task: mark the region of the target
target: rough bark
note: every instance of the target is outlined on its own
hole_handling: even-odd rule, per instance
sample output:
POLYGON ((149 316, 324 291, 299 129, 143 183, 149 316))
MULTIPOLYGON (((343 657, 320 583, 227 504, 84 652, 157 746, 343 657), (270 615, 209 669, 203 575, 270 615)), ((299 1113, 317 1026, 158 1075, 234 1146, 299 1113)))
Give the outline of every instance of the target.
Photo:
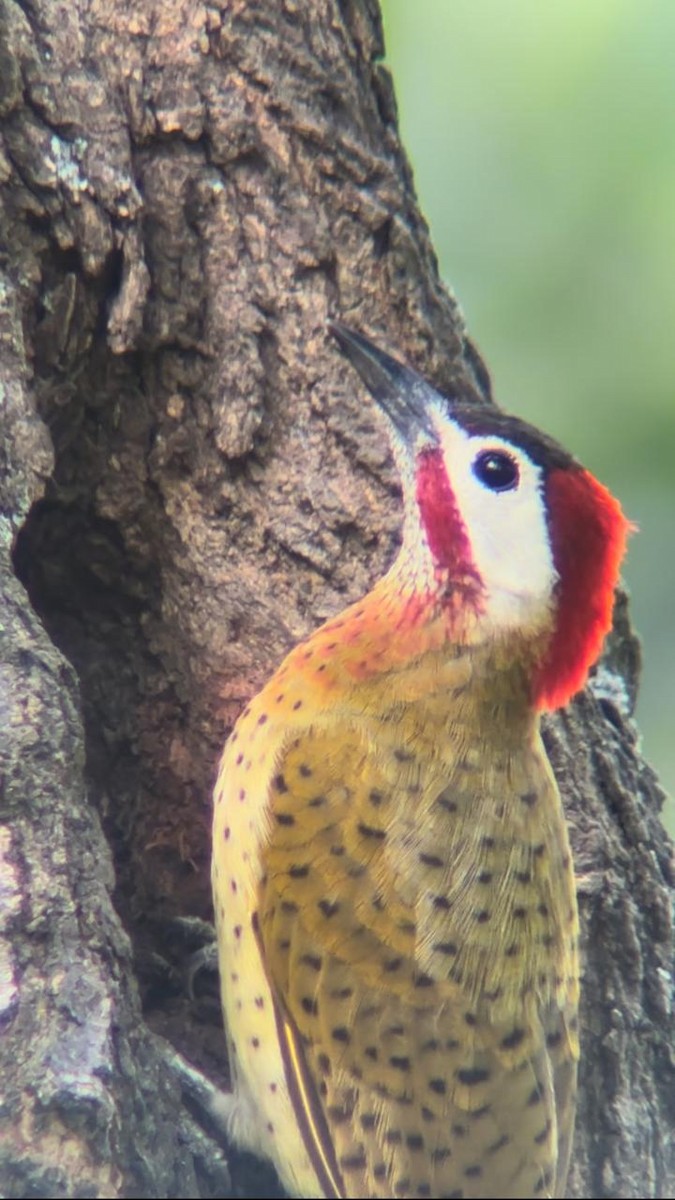
MULTIPOLYGON (((323 333, 325 317, 338 314, 419 366, 441 389, 488 401, 488 375, 465 333, 458 307, 441 283, 400 143, 375 0, 102 0, 65 6, 52 0, 0 0, 0 555, 0 1023, 0 1188, 4 1196, 216 1196, 229 1187, 223 1149, 196 1121, 194 1097, 172 1065, 170 1042, 219 1084, 228 1079, 217 1007, 208 991, 191 999, 180 975, 187 954, 203 940, 201 927, 175 918, 208 918, 210 790, 220 745, 241 708, 293 642, 368 588, 393 556, 399 523, 398 486, 373 411, 323 333)), ((638 671, 637 649, 622 600, 613 643, 592 688, 547 726, 548 743, 572 823, 585 933, 582 1087, 571 1195, 667 1197, 675 1189, 670 857, 659 817, 661 790, 641 759, 632 714, 638 671)))

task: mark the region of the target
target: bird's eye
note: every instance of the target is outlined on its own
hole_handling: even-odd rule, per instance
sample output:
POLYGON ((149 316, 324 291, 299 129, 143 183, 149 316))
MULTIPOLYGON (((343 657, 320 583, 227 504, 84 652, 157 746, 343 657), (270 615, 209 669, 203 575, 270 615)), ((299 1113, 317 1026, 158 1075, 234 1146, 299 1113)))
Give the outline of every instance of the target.
POLYGON ((516 489, 519 482, 519 471, 517 462, 507 453, 495 450, 486 450, 479 453, 473 463, 473 472, 479 482, 492 491, 499 492, 516 489))

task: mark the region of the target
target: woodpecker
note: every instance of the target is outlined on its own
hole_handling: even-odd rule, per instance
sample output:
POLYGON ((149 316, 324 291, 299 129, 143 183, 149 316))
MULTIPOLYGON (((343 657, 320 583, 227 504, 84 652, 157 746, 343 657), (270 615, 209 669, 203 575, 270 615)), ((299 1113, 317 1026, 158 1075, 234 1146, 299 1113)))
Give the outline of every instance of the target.
POLYGON ((573 1132, 578 1047, 578 922, 572 859, 560 797, 540 736, 540 713, 564 705, 583 685, 611 623, 614 590, 629 526, 616 499, 562 447, 530 425, 501 411, 444 398, 418 374, 337 321, 329 329, 386 417, 403 493, 403 545, 392 567, 368 594, 296 647, 240 717, 223 753, 215 791, 212 871, 223 1001, 234 1088, 228 1121, 234 1139, 272 1160, 286 1189, 297 1197, 562 1197, 573 1132))

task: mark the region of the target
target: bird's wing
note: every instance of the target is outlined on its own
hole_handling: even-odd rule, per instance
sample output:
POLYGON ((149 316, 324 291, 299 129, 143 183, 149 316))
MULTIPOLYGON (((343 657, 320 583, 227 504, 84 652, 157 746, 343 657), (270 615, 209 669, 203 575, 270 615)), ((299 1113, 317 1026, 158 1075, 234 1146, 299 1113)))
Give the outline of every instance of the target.
MULTIPOLYGON (((555 1082, 546 1040, 546 1019, 531 998, 514 1016, 496 1021, 487 1001, 470 993, 464 980, 452 978, 453 942, 447 935, 434 947, 436 967, 428 971, 429 945, 421 947, 416 895, 429 894, 436 844, 413 837, 417 878, 411 890, 410 871, 397 875, 398 857, 388 858, 392 775, 372 744, 366 746, 358 730, 345 727, 338 734, 307 731, 286 751, 270 787, 273 832, 264 852, 257 921, 261 952, 274 995, 288 1081, 305 1142, 327 1196, 541 1196, 554 1195, 557 1149, 555 1082)), ((441 911, 447 930, 451 917, 441 911)))

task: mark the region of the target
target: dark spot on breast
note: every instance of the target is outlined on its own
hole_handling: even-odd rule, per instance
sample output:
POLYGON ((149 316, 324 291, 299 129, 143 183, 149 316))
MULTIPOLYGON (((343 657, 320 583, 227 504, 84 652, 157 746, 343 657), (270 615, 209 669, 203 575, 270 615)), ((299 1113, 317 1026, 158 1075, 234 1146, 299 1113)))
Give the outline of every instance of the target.
POLYGON ((521 802, 528 808, 533 808, 537 803, 538 797, 536 791, 528 791, 521 794, 520 797, 521 802))
POLYGON ((447 1089, 445 1080, 441 1078, 435 1078, 430 1080, 429 1081, 428 1086, 430 1090, 439 1095, 445 1094, 447 1089))
POLYGON ((527 871, 515 872, 515 877, 518 882, 525 885, 530 884, 532 879, 531 872, 527 871))
POLYGON ((311 776, 312 772, 311 768, 307 764, 303 763, 299 765, 299 773, 303 778, 307 778, 311 776))
POLYGON ((298 905, 293 901, 283 899, 280 906, 282 911, 288 914, 292 914, 297 913, 298 909, 298 905))
POLYGON ((318 1003, 315 999, 308 997, 303 997, 301 1000, 301 1006, 304 1012, 310 1015, 318 1015, 318 1003))
POLYGON ((456 956, 458 949, 456 943, 448 941, 449 942, 438 942, 433 944, 433 950, 448 956, 456 956))
POLYGON ((289 813, 275 813, 275 818, 278 824, 282 826, 291 826, 295 824, 295 817, 289 813))
POLYGON ((514 1049, 523 1042, 526 1036, 525 1031, 521 1028, 514 1028, 511 1032, 502 1039, 500 1045, 502 1049, 507 1050, 514 1049))
POLYGON ((326 802, 326 797, 323 795, 318 795, 310 800, 308 803, 308 807, 317 808, 323 806, 326 802))
POLYGON ((476 1178, 482 1176, 482 1167, 478 1164, 474 1164, 464 1169, 464 1173, 467 1178, 476 1178))
POLYGON ((439 807, 450 813, 455 813, 458 809, 458 805, 456 801, 452 799, 445 793, 441 793, 437 798, 436 802, 439 807))
POLYGON ((410 1059, 406 1056, 390 1056, 389 1063, 394 1069, 400 1070, 406 1072, 410 1070, 410 1059))
POLYGON ((539 1082, 532 1090, 526 1102, 526 1107, 533 1107, 542 1103, 543 1097, 543 1090, 541 1085, 539 1082))
POLYGON ((366 1047, 364 1052, 367 1057, 373 1061, 378 1061, 378 1051, 376 1047, 372 1046, 366 1047))
POLYGON ((394 972, 399 970, 402 964, 402 959, 399 955, 398 957, 384 961, 383 966, 383 970, 389 973, 394 972))
POLYGON ((419 858, 420 862, 427 866, 434 868, 440 868, 444 866, 444 862, 443 859, 436 855, 424 852, 419 854, 419 858))
POLYGON ((548 1034, 546 1038, 546 1044, 548 1048, 553 1048, 559 1045, 562 1039, 562 1031, 556 1031, 556 1032, 548 1034))
POLYGON ((371 789, 368 796, 370 803, 377 807, 381 804, 384 798, 383 794, 380 790, 376 789, 371 789))
POLYGON ((433 906, 437 909, 445 911, 449 911, 451 907, 451 903, 446 896, 436 895, 433 899, 433 906))
POLYGON ((321 1073, 326 1076, 329 1076, 331 1072, 331 1065, 330 1060, 326 1054, 320 1053, 317 1058, 317 1064, 321 1073))
POLYGON ((481 845, 483 849, 490 849, 494 848, 495 844, 495 838, 491 836, 485 836, 481 837, 481 845))
POLYGON ((474 914, 476 922, 482 924, 488 922, 490 918, 490 911, 482 909, 484 910, 480 910, 474 914))
POLYGON ((322 899, 317 906, 326 918, 331 918, 340 910, 340 904, 337 900, 332 902, 326 899, 322 899))
POLYGON ((455 1074, 459 1082, 470 1087, 476 1086, 487 1081, 490 1077, 490 1073, 487 1068, 477 1067, 471 1068, 460 1068, 455 1074))
POLYGON ((394 750, 394 756, 397 761, 401 763, 411 762, 414 758, 414 754, 412 752, 402 748, 398 748, 394 750))
POLYGON ((516 919, 524 919, 527 914, 527 908, 520 906, 513 908, 513 917, 516 919))
POLYGON ((294 865, 289 868, 288 873, 289 877, 296 879, 302 878, 306 878, 309 874, 310 869, 308 865, 294 865))
POLYGON ((544 856, 546 848, 544 843, 539 843, 533 846, 533 854, 535 858, 540 858, 544 856))
POLYGON ((401 1144, 403 1139, 401 1131, 396 1129, 389 1129, 385 1132, 384 1141, 390 1145, 397 1145, 401 1144))
POLYGON ((464 1013, 464 1020, 468 1027, 475 1027, 478 1023, 476 1015, 470 1012, 464 1013))
POLYGON ((258 725, 262 726, 263 725, 267 722, 268 718, 267 714, 266 713, 262 713, 260 717, 258 719, 258 725))
POLYGON ((413 983, 416 988, 426 988, 434 985, 434 979, 425 973, 420 973, 413 976, 413 983))
POLYGON ((430 1158, 433 1163, 441 1163, 452 1157, 452 1153, 450 1147, 439 1147, 431 1152, 430 1158))
POLYGON ((374 1113, 364 1113, 360 1115, 359 1120, 362 1128, 367 1131, 375 1128, 376 1122, 376 1118, 374 1113))
POLYGON ((333 1028, 331 1032, 331 1037, 336 1041, 347 1045, 351 1040, 351 1036, 349 1031, 345 1026, 333 1028))
POLYGON ((364 837, 382 840, 386 838, 386 832, 385 830, 370 826, 363 823, 358 823, 357 828, 358 832, 364 837))

